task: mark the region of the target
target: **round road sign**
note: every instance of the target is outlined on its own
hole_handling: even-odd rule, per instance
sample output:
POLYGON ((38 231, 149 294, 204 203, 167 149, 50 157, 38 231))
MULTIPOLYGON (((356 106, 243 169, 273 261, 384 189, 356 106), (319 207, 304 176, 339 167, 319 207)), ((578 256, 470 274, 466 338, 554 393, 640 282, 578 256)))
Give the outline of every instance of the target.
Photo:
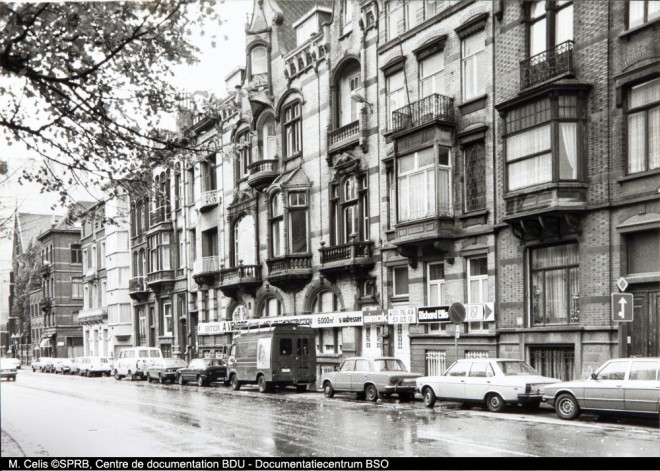
POLYGON ((466 311, 465 307, 462 303, 456 302, 451 305, 448 312, 451 322, 458 325, 463 323, 465 319, 466 315, 466 311))

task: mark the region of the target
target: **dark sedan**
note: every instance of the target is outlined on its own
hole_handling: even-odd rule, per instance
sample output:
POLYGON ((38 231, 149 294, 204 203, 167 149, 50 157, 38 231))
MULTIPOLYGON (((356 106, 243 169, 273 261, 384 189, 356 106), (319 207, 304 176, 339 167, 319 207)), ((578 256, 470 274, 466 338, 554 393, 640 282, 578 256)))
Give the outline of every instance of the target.
POLYGON ((163 358, 155 361, 146 371, 146 378, 148 382, 157 381, 161 384, 168 381, 173 383, 176 379, 176 374, 178 370, 187 366, 185 360, 177 358, 163 358))
POLYGON ((179 369, 176 373, 178 383, 182 385, 189 381, 196 382, 198 386, 206 386, 213 382, 223 381, 227 382, 227 366, 223 359, 193 359, 187 367, 179 369))

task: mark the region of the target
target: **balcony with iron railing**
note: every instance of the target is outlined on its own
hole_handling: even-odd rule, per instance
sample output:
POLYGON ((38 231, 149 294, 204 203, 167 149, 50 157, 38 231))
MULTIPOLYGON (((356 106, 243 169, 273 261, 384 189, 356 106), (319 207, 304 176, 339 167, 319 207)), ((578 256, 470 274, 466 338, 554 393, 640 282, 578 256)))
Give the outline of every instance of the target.
POLYGON ((416 129, 419 127, 435 123, 455 125, 454 108, 454 99, 440 94, 432 94, 403 107, 392 112, 392 134, 399 135, 416 129))
POLYGON ((221 201, 221 191, 217 189, 214 189, 203 192, 199 201, 199 206, 200 212, 217 206, 221 201))
POLYGON ((289 254, 280 257, 269 259, 266 262, 269 270, 267 279, 272 284, 286 290, 302 284, 306 284, 312 277, 312 254, 289 254))
POLYGON ((338 128, 328 133, 328 151, 332 152, 339 149, 359 143, 360 135, 360 122, 359 119, 338 128))
POLYGON ((146 276, 137 276, 129 279, 129 296, 132 298, 137 300, 140 297, 146 294, 148 294, 149 290, 147 286, 146 280, 146 276))
POLYGON ((237 289, 242 288, 248 289, 249 288, 260 285, 262 282, 261 271, 261 265, 243 265, 241 261, 238 266, 234 267, 226 268, 221 267, 220 272, 220 288, 225 295, 231 296, 237 289))
POLYGON ((573 50, 574 42, 569 40, 520 62, 520 89, 523 90, 550 80, 566 76, 571 76, 574 74, 573 61, 573 50))
POLYGON ((349 243, 325 247, 325 242, 321 242, 320 254, 321 266, 319 270, 325 274, 331 273, 346 272, 353 274, 359 274, 362 272, 369 271, 375 264, 373 253, 374 242, 370 241, 356 241, 354 235, 349 243))
POLYGON ((249 186, 257 190, 261 190, 270 184, 279 174, 279 163, 277 159, 263 159, 265 160, 260 160, 250 163, 248 167, 249 171, 247 182, 249 186))

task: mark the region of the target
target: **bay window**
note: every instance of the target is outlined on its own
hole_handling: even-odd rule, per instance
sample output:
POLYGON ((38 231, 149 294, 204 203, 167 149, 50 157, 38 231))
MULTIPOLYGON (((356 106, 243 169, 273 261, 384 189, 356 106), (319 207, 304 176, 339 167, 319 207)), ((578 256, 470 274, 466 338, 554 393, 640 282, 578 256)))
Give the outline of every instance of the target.
POLYGON ((506 173, 508 191, 514 191, 546 183, 565 181, 579 181, 581 177, 581 151, 580 144, 584 139, 580 122, 584 112, 582 105, 576 96, 567 95, 539 100, 525 105, 512 111, 507 118, 506 155, 506 173))
POLYGON ((280 191, 272 197, 270 204, 270 213, 271 255, 274 258, 284 256, 283 216, 282 195, 280 191))
POLYGON ((660 77, 632 87, 628 92, 627 109, 627 172, 631 174, 660 168, 660 77))
POLYGON ((291 254, 308 253, 308 205, 306 192, 290 192, 288 196, 289 242, 289 250, 291 254))
POLYGON ((397 158, 398 210, 398 223, 436 216, 440 214, 449 214, 451 210, 451 174, 449 149, 442 147, 431 147, 397 158))
POLYGON ((660 2, 653 0, 649 0, 639 1, 636 0, 628 2, 628 27, 631 28, 641 25, 649 21, 660 17, 660 2))
POLYGON ((150 270, 151 273, 160 271, 171 270, 171 236, 169 232, 161 232, 154 235, 149 238, 150 270))
POLYGON ((530 293, 530 303, 533 325, 570 323, 573 313, 577 308, 575 301, 579 295, 579 255, 577 242, 568 244, 531 249, 530 258, 530 293))

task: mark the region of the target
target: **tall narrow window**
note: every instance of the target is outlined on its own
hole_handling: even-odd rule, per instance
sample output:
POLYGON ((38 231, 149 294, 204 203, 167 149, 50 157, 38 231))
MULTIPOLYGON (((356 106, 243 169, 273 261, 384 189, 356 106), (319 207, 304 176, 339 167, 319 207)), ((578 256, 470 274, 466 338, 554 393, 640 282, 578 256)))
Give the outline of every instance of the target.
MULTIPOLYGON (((472 258, 467 260, 468 270, 467 276, 468 290, 468 303, 473 304, 482 304, 488 301, 488 277, 487 256, 472 258)), ((483 321, 477 322, 470 322, 468 326, 469 331, 480 331, 485 330, 483 321)))
POLYGON ((442 81, 444 66, 444 52, 439 52, 419 61, 420 88, 420 94, 422 98, 429 96, 436 93, 441 94, 443 93, 442 81))
POLYGON ((428 273, 427 274, 427 302, 429 306, 437 306, 445 304, 445 284, 444 263, 429 263, 427 266, 428 273))
POLYGON ((265 47, 261 46, 257 46, 252 49, 250 55, 251 75, 253 80, 258 76, 263 74, 267 74, 268 70, 267 55, 267 51, 265 47))
POLYGON ((403 297, 408 296, 409 292, 408 271, 407 265, 402 267, 393 267, 391 273, 392 273, 393 297, 403 297))
MULTIPOLYGON (((316 340, 317 352, 323 354, 323 353, 332 354, 341 353, 342 349, 342 336, 340 328, 326 328, 324 329, 316 329, 316 340)), ((317 294, 313 302, 312 312, 317 313, 323 313, 336 312, 338 309, 338 300, 333 291, 325 290, 317 294)))
POLYGON ((388 41, 401 34, 405 30, 403 4, 403 0, 389 0, 385 7, 386 21, 386 32, 388 41))
POLYGON ((345 34, 352 30, 353 6, 353 0, 342 0, 341 4, 342 14, 342 33, 345 34))
POLYGON ((301 110, 301 106, 300 102, 295 102, 285 106, 283 114, 284 152, 284 156, 288 158, 296 155, 302 151, 301 110))
POLYGON ((264 160, 271 160, 277 158, 277 139, 275 131, 275 122, 273 117, 270 116, 264 120, 261 129, 261 142, 260 142, 262 158, 264 160))
POLYGON ((239 266, 240 263, 247 265, 252 265, 256 263, 255 242, 256 239, 254 219, 252 215, 244 215, 235 223, 233 236, 234 238, 234 266, 239 266))
POLYGON ((477 142, 464 148, 465 164, 465 211, 470 212, 485 209, 486 205, 486 172, 484 146, 484 142, 477 142))
POLYGON ((404 106, 405 95, 403 71, 400 71, 387 77, 386 81, 387 93, 387 99, 386 103, 387 107, 387 115, 388 129, 393 129, 393 112, 404 106))
POLYGON ((289 245, 290 253, 295 254, 308 252, 308 212, 307 193, 303 192, 291 192, 289 195, 289 203, 288 207, 289 217, 289 245))
POLYGON ((485 53, 485 31, 481 31, 462 40, 462 62, 463 84, 463 99, 466 100, 477 97, 485 93, 485 79, 486 75, 483 72, 485 53))
POLYGON ((628 173, 635 173, 660 168, 660 78, 652 80, 632 87, 628 93, 627 113, 628 143, 628 173))
POLYGON ((71 252, 71 263, 74 264, 81 264, 82 262, 82 252, 81 245, 79 244, 73 244, 70 246, 71 252))
POLYGON ((163 336, 171 336, 173 333, 172 307, 172 305, 168 303, 163 305, 163 318, 164 322, 163 329, 163 336))
POLYGON ((270 297, 263 301, 260 313, 260 317, 264 318, 269 317, 276 317, 282 315, 282 308, 281 303, 276 297, 270 297))
POLYGON ((538 55, 568 41, 573 41, 573 2, 564 0, 551 0, 549 1, 542 0, 529 3, 529 57, 538 56, 537 61, 542 62, 549 59, 548 55, 539 56, 538 55))
POLYGON ((341 127, 358 120, 359 103, 351 98, 352 94, 361 87, 360 70, 360 66, 358 62, 353 62, 344 70, 339 83, 339 121, 338 125, 341 127))
POLYGON ((572 299, 579 295, 579 255, 577 243, 531 249, 531 298, 530 302, 532 315, 532 320, 534 325, 570 323, 571 316, 572 299))
POLYGON ((236 140, 237 142, 236 147, 237 151, 236 176, 237 180, 240 180, 248 176, 249 170, 249 165, 252 161, 252 144, 249 130, 248 132, 244 132, 237 136, 236 140))
POLYGON ((273 258, 284 256, 283 218, 282 195, 279 191, 272 197, 270 209, 271 209, 271 220, 270 224, 271 232, 271 254, 273 258))

